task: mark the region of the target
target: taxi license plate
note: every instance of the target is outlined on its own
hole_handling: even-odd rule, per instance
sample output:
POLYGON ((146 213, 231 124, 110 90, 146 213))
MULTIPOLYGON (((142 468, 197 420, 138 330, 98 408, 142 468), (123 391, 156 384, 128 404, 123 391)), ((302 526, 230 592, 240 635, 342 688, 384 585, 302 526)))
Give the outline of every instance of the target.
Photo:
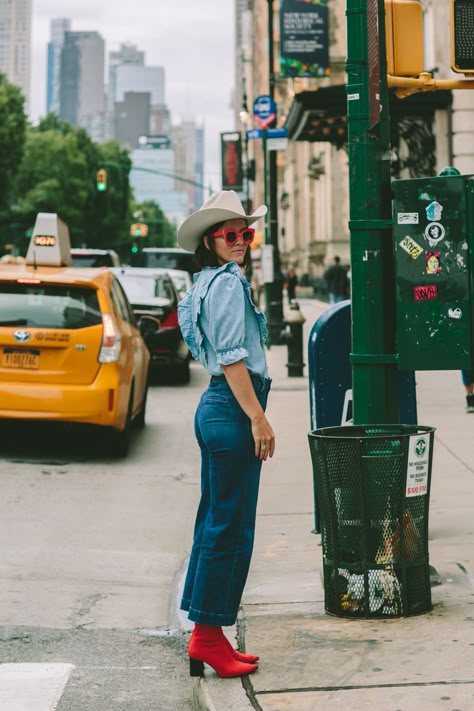
POLYGON ((6 368, 29 369, 39 369, 40 365, 40 350, 4 348, 2 356, 2 366, 6 368))

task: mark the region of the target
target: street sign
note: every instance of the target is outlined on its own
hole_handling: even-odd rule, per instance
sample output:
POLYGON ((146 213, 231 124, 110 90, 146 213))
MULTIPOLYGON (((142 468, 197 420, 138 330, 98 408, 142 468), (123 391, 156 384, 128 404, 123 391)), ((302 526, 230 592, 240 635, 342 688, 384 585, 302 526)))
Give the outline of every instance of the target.
POLYGON ((285 137, 281 138, 272 138, 267 141, 267 147, 269 151, 280 151, 287 150, 288 146, 288 139, 285 137))
POLYGON ((253 114, 255 121, 259 124, 261 128, 266 128, 276 119, 276 105, 274 99, 269 95, 259 95, 253 103, 253 114))
MULTIPOLYGON (((267 139, 276 139, 285 138, 288 136, 288 132, 287 128, 281 127, 283 128, 271 128, 267 129, 266 133, 267 139)), ((248 140, 257 139, 261 139, 263 136, 263 129, 252 129, 246 131, 246 137, 248 140)))

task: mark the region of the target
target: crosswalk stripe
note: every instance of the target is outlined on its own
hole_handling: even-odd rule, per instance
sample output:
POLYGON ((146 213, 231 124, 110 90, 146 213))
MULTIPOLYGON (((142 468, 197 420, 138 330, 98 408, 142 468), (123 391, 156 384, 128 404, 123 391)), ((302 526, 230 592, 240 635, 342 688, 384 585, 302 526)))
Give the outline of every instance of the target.
POLYGON ((0 664, 0 711, 52 711, 56 708, 74 665, 70 664, 12 663, 0 664))

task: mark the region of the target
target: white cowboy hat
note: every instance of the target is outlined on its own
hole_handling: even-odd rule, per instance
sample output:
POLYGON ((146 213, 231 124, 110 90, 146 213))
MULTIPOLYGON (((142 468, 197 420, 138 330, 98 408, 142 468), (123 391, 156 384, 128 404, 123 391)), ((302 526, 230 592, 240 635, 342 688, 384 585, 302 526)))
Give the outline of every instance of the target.
POLYGON ((251 215, 247 215, 236 192, 224 190, 212 195, 206 203, 198 210, 185 219, 179 228, 177 237, 179 245, 184 249, 194 252, 203 234, 208 228, 217 223, 236 218, 243 218, 249 226, 267 213, 267 207, 263 205, 259 206, 251 215))

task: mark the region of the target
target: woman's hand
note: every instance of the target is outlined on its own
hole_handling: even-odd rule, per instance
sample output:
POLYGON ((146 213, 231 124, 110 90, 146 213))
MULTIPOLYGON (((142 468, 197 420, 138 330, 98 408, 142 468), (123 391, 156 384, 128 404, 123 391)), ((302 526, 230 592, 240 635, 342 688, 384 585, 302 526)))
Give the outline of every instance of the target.
POLYGON ((265 462, 269 456, 272 457, 275 449, 275 436, 256 395, 246 366, 243 359, 233 364, 223 367, 224 374, 231 389, 239 404, 250 420, 252 434, 255 444, 255 456, 265 462))
POLYGON ((266 461, 268 457, 273 457, 275 446, 275 435, 264 413, 262 413, 251 420, 251 427, 255 445, 255 456, 261 460, 266 461))

